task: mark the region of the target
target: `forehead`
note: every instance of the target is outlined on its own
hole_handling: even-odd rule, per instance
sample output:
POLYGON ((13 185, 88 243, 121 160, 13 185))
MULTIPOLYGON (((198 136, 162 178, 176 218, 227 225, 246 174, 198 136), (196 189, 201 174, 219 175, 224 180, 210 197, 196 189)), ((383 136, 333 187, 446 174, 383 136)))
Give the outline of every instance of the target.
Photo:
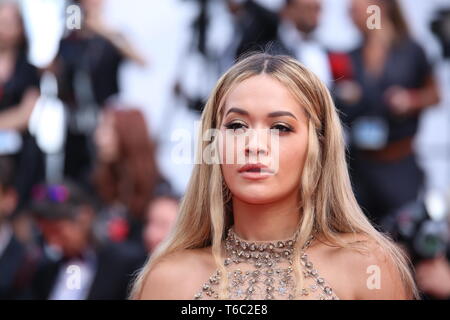
POLYGON ((305 116, 303 108, 287 87, 282 83, 269 75, 261 74, 247 79, 236 85, 230 92, 226 98, 224 106, 224 116, 230 108, 240 108, 245 110, 252 116, 264 115, 276 111, 287 111, 292 113, 299 119, 305 116))
POLYGON ((361 9, 367 9, 367 7, 371 4, 376 4, 376 2, 369 0, 352 0, 351 3, 351 4, 353 7, 357 7, 361 9))
POLYGON ((166 209, 172 209, 178 207, 178 203, 174 200, 169 198, 159 198, 161 199, 157 199, 150 203, 149 207, 147 208, 151 211, 159 212, 161 208, 166 209))

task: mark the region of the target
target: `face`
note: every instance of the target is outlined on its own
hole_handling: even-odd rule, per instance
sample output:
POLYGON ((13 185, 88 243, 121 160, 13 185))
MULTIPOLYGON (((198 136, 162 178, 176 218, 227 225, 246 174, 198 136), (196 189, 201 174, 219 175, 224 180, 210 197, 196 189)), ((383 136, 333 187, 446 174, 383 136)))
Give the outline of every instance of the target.
POLYGON ((144 241, 149 252, 153 252, 158 245, 166 238, 175 223, 178 211, 178 203, 174 200, 166 198, 161 198, 152 202, 149 207, 147 213, 147 224, 144 233, 144 241))
POLYGON ((23 30, 18 9, 15 5, 11 4, 4 4, 0 6, 0 46, 5 48, 18 47, 22 40, 23 30))
POLYGON ((367 19, 369 18, 369 14, 367 13, 367 9, 370 5, 377 4, 373 1, 369 0, 352 0, 350 10, 350 14, 353 21, 355 25, 359 30, 359 31, 363 33, 367 33, 369 30, 367 27, 367 19))
POLYGON ((82 0, 81 3, 82 7, 83 7, 87 14, 99 14, 101 11, 103 7, 103 0, 82 0))
POLYGON ((51 220, 42 220, 38 222, 39 227, 43 235, 45 240, 48 244, 59 248, 63 251, 64 255, 70 257, 79 254, 85 249, 88 244, 89 228, 86 224, 79 220, 70 220, 59 220, 55 221, 51 220))
POLYGON ((16 191, 12 188, 6 188, 2 186, 0 186, 0 225, 5 221, 7 217, 11 214, 16 207, 18 199, 18 196, 16 191))
POLYGON ((293 0, 288 9, 289 15, 299 30, 306 33, 309 33, 315 30, 318 26, 321 12, 321 0, 293 0))
POLYGON ((307 152, 308 130, 308 122, 302 107, 282 83, 267 75, 257 75, 240 83, 229 93, 224 105, 224 117, 221 123, 221 133, 220 146, 222 161, 221 168, 224 179, 233 196, 244 202, 252 204, 260 204, 273 203, 298 192, 304 164, 307 152), (235 160, 243 159, 245 163, 235 160), (247 164, 260 164, 254 166, 247 164))
POLYGON ((101 118, 98 126, 96 130, 94 139, 97 147, 98 157, 101 162, 110 163, 116 161, 119 156, 119 143, 117 133, 115 129, 114 118, 112 114, 108 113, 104 113, 101 118))

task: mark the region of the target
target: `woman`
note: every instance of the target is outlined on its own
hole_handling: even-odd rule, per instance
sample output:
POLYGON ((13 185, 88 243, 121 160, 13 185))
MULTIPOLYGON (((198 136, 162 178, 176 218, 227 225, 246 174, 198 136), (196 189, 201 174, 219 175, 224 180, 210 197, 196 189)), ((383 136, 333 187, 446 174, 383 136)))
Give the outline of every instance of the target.
POLYGON ((94 183, 101 198, 108 206, 105 215, 105 219, 110 222, 106 225, 109 229, 102 232, 111 240, 119 242, 132 238, 141 243, 140 221, 144 220, 144 214, 157 184, 160 180, 160 176, 155 159, 155 146, 149 135, 145 119, 140 111, 131 109, 129 110, 107 109, 103 113, 94 137, 97 149, 97 162, 94 174, 94 183))
MULTIPOLYGON (((200 140, 197 162, 174 229, 166 242, 154 253, 136 281, 132 295, 136 299, 184 299, 203 298, 260 299, 403 299, 416 297, 416 289, 405 258, 396 246, 372 227, 359 208, 352 192, 345 161, 344 143, 340 122, 330 95, 324 84, 311 72, 290 57, 256 54, 241 61, 233 67, 220 79, 207 104, 202 116, 202 137, 213 128, 219 129, 222 136, 234 138, 251 132, 245 145, 231 148, 231 154, 245 153, 245 164, 209 164, 199 161, 210 147, 209 142, 200 140), (259 132, 271 132, 279 144, 255 143, 254 129, 259 132), (262 154, 260 162, 253 160, 256 155, 262 154)), ((221 139, 212 139, 222 156, 230 151, 230 144, 221 139)))
MULTIPOLYGON (((39 75, 37 69, 27 61, 27 41, 24 30, 24 26, 20 10, 16 1, 0 1, 0 146, 7 149, 15 139, 9 140, 7 135, 3 130, 21 133, 22 139, 19 152, 14 154, 17 171, 15 178, 15 184, 18 190, 20 199, 19 206, 24 205, 29 195, 32 185, 43 178, 44 174, 43 159, 42 153, 38 148, 34 139, 27 131, 28 122, 39 95, 39 75)), ((3 150, 0 152, 15 152, 11 150, 3 150)))
POLYGON ((24 28, 22 18, 18 6, 11 1, 5 1, 0 4, 0 128, 5 129, 22 130, 26 128, 29 117, 39 94, 37 89, 39 85, 37 70, 28 63, 26 55, 27 53, 27 41, 24 32, 24 28))
POLYGON ((65 158, 64 175, 82 184, 86 184, 90 170, 94 161, 92 151, 92 135, 96 122, 98 111, 106 105, 120 92, 119 81, 119 68, 125 60, 130 60, 144 67, 146 62, 134 48, 122 33, 109 26, 103 15, 105 0, 76 0, 75 4, 81 7, 83 14, 83 22, 81 28, 72 30, 61 40, 58 54, 53 65, 58 79, 59 97, 68 107, 70 115, 68 133, 65 146, 65 158))
POLYGON ((335 68, 336 90, 339 99, 337 105, 343 110, 343 119, 349 128, 350 156, 350 168, 356 196, 360 205, 374 222, 384 227, 384 219, 409 202, 416 201, 424 182, 424 175, 417 163, 414 153, 413 142, 418 131, 420 115, 423 110, 439 103, 439 95, 432 68, 423 50, 411 37, 397 1, 387 0, 353 0, 351 14, 355 24, 361 32, 363 41, 360 47, 340 59, 340 64, 334 63, 335 68), (367 25, 367 7, 374 4, 380 8, 381 28, 369 29, 367 25))

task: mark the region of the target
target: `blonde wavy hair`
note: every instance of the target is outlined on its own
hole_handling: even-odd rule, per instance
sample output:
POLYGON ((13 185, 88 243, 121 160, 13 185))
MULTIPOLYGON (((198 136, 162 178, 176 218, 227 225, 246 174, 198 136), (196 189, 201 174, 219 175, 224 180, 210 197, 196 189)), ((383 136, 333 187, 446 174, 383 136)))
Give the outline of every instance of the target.
MULTIPOLYGON (((183 197, 177 222, 170 235, 151 256, 136 278, 129 298, 136 299, 140 297, 143 285, 147 276, 157 262, 170 254, 187 249, 202 248, 211 246, 215 262, 222 275, 226 274, 222 253, 222 246, 228 229, 233 223, 230 192, 223 179, 220 164, 207 164, 202 161, 203 151, 212 143, 203 139, 205 133, 219 126, 222 120, 224 103, 229 92, 238 84, 251 77, 262 74, 269 75, 286 86, 306 111, 309 124, 308 150, 299 187, 299 212, 302 216, 298 227, 299 235, 294 250, 294 261, 299 265, 294 268, 297 282, 302 283, 300 259, 301 248, 314 232, 320 234, 322 239, 334 246, 359 250, 370 249, 361 241, 346 243, 339 235, 343 233, 362 235, 378 244, 396 266, 408 295, 418 298, 418 294, 412 274, 408 258, 388 237, 375 229, 363 213, 356 200, 352 189, 345 157, 345 145, 341 123, 332 98, 327 88, 316 76, 297 61, 287 56, 258 53, 246 57, 237 63, 220 78, 204 108, 201 119, 201 131, 198 138, 197 160, 186 193, 183 197)), ((220 281, 219 298, 226 299, 227 280, 224 276, 224 281, 220 281)))

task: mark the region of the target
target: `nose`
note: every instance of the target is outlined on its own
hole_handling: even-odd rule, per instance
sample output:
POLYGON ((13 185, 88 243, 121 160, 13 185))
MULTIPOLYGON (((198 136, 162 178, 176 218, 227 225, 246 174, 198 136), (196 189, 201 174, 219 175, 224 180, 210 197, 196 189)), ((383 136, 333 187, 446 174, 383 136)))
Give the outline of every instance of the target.
POLYGON ((248 142, 246 144, 245 151, 245 155, 248 156, 252 156, 256 155, 257 157, 261 154, 262 155, 267 156, 269 152, 269 148, 267 142, 268 137, 267 134, 266 130, 263 130, 255 129, 250 131, 247 138, 248 142))

